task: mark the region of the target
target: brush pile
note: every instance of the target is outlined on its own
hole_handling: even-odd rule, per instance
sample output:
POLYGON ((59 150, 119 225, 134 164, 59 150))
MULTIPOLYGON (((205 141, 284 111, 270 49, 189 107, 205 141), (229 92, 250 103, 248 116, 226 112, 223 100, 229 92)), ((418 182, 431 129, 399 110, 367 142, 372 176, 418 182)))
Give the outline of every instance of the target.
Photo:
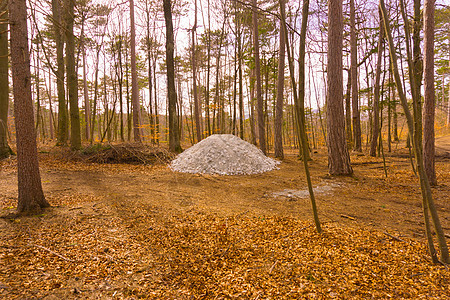
POLYGON ((149 165, 158 164, 167 164, 175 156, 167 150, 163 148, 141 144, 123 143, 125 144, 110 145, 95 145, 84 149, 81 154, 83 160, 87 162, 100 163, 114 163, 137 164, 149 165))

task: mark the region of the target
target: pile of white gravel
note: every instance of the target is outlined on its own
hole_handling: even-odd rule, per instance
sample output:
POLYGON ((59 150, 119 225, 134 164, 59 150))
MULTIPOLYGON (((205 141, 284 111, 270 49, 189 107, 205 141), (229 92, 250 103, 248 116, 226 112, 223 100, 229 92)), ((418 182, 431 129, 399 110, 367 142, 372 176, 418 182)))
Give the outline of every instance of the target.
POLYGON ((225 175, 246 175, 262 173, 275 169, 280 162, 271 158, 265 156, 262 151, 255 146, 231 134, 216 134, 210 136, 184 151, 175 158, 169 166, 174 171, 186 173, 195 173, 225 175))

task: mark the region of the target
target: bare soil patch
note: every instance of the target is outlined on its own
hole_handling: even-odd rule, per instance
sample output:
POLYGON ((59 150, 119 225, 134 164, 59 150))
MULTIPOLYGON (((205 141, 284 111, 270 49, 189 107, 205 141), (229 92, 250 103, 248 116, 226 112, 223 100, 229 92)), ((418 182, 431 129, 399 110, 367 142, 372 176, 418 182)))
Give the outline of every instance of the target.
MULTIPOLYGON (((429 297, 450 299, 450 275, 447 268, 430 265, 424 244, 420 191, 417 178, 413 174, 404 149, 386 158, 388 177, 384 175, 382 159, 363 156, 351 156, 355 173, 352 177, 327 177, 326 152, 322 148, 310 163, 314 186, 318 187, 317 199, 320 219, 325 225, 325 234, 315 233, 309 199, 299 192, 307 189, 301 163, 293 152, 279 165, 279 169, 256 175, 236 176, 199 175, 173 172, 165 164, 143 165, 86 163, 58 159, 53 152, 40 154, 41 172, 45 194, 53 207, 38 216, 9 219, 0 218, 0 298, 85 299, 133 298, 176 299, 362 298, 408 298, 429 297), (285 196, 289 191, 294 197, 285 196)), ((444 230, 450 234, 450 160, 443 156, 437 159, 438 185, 433 192, 444 230)), ((0 161, 0 214, 7 215, 16 205, 17 185, 15 159, 0 161)))

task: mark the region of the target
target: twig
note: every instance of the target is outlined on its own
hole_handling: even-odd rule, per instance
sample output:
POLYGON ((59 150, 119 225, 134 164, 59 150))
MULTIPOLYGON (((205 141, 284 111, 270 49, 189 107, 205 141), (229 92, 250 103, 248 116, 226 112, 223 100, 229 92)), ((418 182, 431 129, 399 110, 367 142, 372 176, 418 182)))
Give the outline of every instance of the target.
POLYGON ((401 239, 386 232, 384 232, 384 234, 390 237, 395 240, 402 242, 405 242, 406 244, 406 241, 401 239))
POLYGON ((341 215, 342 218, 346 218, 352 220, 356 220, 356 218, 346 215, 341 215))
POLYGON ((31 245, 36 247, 47 251, 59 257, 60 258, 70 262, 75 262, 77 261, 68 258, 47 248, 46 247, 34 244, 31 244, 31 245))
POLYGON ((269 274, 271 274, 274 268, 278 262, 278 260, 276 260, 272 265, 269 270, 269 274))

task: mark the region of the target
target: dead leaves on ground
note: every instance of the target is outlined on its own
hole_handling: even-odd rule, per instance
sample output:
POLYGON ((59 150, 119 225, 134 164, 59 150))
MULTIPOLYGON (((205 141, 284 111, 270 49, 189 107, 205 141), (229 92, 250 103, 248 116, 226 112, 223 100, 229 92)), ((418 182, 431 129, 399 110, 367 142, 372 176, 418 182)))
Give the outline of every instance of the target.
POLYGON ((51 295, 61 298, 98 298, 209 299, 259 299, 384 298, 418 298, 423 297, 450 298, 450 273, 446 268, 431 265, 423 244, 413 240, 397 241, 380 232, 339 226, 328 222, 323 234, 317 234, 313 225, 299 221, 294 218, 257 216, 246 214, 230 217, 222 217, 193 210, 184 213, 167 211, 135 202, 122 203, 105 199, 101 202, 87 202, 77 207, 52 208, 46 215, 3 221, 0 245, 0 297, 13 298, 43 297, 51 295))

